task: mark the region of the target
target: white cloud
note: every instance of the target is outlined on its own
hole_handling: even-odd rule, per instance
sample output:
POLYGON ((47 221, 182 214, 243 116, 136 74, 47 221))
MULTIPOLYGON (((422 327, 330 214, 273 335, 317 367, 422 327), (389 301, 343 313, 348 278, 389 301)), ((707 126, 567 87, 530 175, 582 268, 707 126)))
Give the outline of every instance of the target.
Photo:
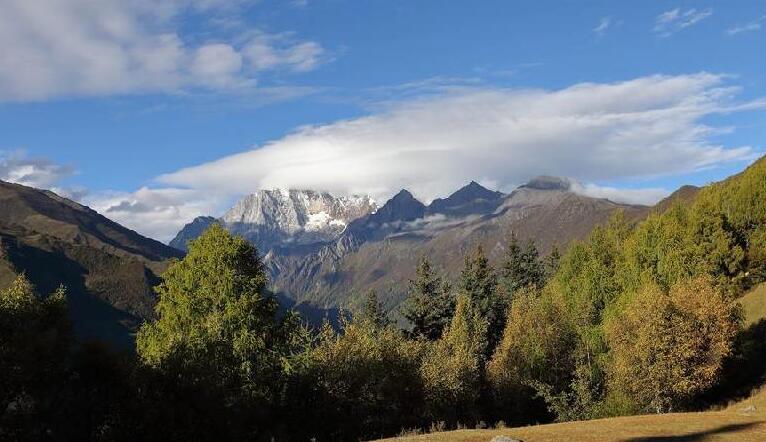
MULTIPOLYGON (((591 184, 632 181, 635 186, 645 179, 686 174, 733 162, 749 162, 761 153, 752 146, 723 146, 712 141, 714 136, 731 129, 713 126, 701 122, 717 114, 766 109, 766 98, 741 103, 734 98, 739 91, 725 76, 704 73, 678 76, 651 76, 618 83, 585 83, 558 90, 469 88, 465 86, 422 98, 410 98, 365 117, 298 129, 293 133, 249 151, 159 177, 155 187, 144 187, 134 192, 94 192, 73 196, 109 217, 148 236, 168 242, 183 225, 199 215, 220 215, 241 195, 263 188, 308 188, 345 194, 368 193, 381 202, 404 187, 426 202, 448 194, 473 179, 505 192, 539 174, 569 177, 584 184, 576 184, 573 190, 587 195, 632 203, 653 203, 670 192, 666 189, 653 187, 625 189, 613 184, 602 186, 591 184)), ((0 175, 7 176, 33 162, 35 174, 16 172, 14 177, 36 187, 56 187, 58 181, 71 173, 71 169, 43 160, 21 159, 0 161, 0 175)))
POLYGON ((674 33, 684 29, 695 25, 701 21, 713 15, 713 10, 709 8, 702 10, 698 10, 694 8, 683 10, 679 7, 662 13, 656 17, 655 22, 654 31, 664 37, 668 37, 674 33))
POLYGON ((166 242, 170 241, 176 235, 183 225, 198 216, 222 212, 231 202, 226 198, 211 192, 171 188, 154 189, 143 187, 135 192, 119 192, 109 191, 90 194, 81 199, 81 202, 89 206, 103 215, 123 225, 150 237, 166 242))
POLYGON ((603 36, 612 25, 612 17, 604 17, 600 19, 600 20, 598 25, 591 30, 599 36, 603 36))
POLYGON ((297 72, 305 72, 315 69, 322 61, 326 51, 318 44, 310 41, 304 42, 296 42, 290 34, 273 35, 257 32, 250 40, 243 50, 253 68, 257 71, 271 70, 281 68, 297 72))
POLYGON ((762 23, 766 22, 766 15, 756 20, 743 24, 732 27, 726 30, 726 34, 731 36, 747 32, 752 32, 760 30, 762 27, 762 23))
POLYGON ((246 83, 246 81, 238 79, 238 75, 242 66, 242 56, 231 46, 227 44, 210 44, 199 48, 196 51, 192 65, 192 71, 198 76, 213 84, 225 86, 240 82, 246 83))
POLYGON ((59 165, 48 159, 29 157, 23 150, 16 150, 14 151, 0 151, 0 180, 40 188, 53 188, 62 180, 74 174, 74 170, 71 166, 59 165))
POLYGON ((225 194, 243 194, 261 188, 285 187, 322 189, 343 193, 368 193, 382 201, 405 186, 424 201, 447 194, 472 179, 495 183, 502 189, 540 174, 567 176, 586 182, 648 178, 687 173, 728 162, 751 160, 757 151, 749 146, 724 148, 710 140, 723 129, 702 124, 701 119, 719 113, 766 108, 764 101, 737 103, 732 99, 739 89, 726 84, 723 76, 704 73, 682 76, 651 76, 614 84, 580 84, 560 90, 518 89, 464 89, 440 96, 402 102, 371 116, 319 126, 307 127, 252 150, 162 176, 158 180, 167 185, 200 189, 212 189, 225 194))
POLYGON ((663 188, 638 188, 634 189, 613 187, 609 186, 601 186, 591 183, 586 183, 572 182, 571 191, 584 195, 596 198, 603 198, 622 203, 650 205, 654 204, 671 193, 670 190, 663 188))
MULTIPOLYGON (((183 14, 196 14, 203 26, 236 15, 237 7, 250 1, 194 0, 0 0, 0 88, 0 101, 19 101, 42 100, 61 97, 157 92, 170 93, 200 88, 219 90, 234 87, 253 86, 257 70, 251 67, 253 60, 248 60, 244 49, 253 43, 240 35, 229 41, 193 42, 184 38, 180 30, 180 19, 183 14)), ((318 43, 291 39, 288 43, 261 32, 257 41, 266 50, 270 49, 279 57, 289 57, 289 62, 275 62, 275 68, 287 68, 294 71, 308 71, 318 66, 323 49, 318 43)))

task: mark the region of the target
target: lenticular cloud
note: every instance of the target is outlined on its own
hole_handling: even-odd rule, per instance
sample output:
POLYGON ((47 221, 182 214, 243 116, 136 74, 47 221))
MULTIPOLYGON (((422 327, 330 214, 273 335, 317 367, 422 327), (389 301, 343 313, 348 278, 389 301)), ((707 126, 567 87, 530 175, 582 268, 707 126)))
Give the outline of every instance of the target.
POLYGON ((739 89, 727 84, 724 76, 702 73, 678 76, 652 76, 611 84, 583 83, 560 90, 479 88, 395 104, 382 112, 361 118, 305 128, 252 150, 162 176, 158 180, 167 185, 243 194, 259 188, 310 188, 346 193, 368 193, 383 200, 405 186, 425 201, 448 193, 473 178, 506 189, 539 174, 564 176, 587 182, 680 174, 733 161, 752 159, 756 153, 750 146, 720 146, 709 140, 718 130, 701 121, 711 114, 764 107, 733 102, 739 89))

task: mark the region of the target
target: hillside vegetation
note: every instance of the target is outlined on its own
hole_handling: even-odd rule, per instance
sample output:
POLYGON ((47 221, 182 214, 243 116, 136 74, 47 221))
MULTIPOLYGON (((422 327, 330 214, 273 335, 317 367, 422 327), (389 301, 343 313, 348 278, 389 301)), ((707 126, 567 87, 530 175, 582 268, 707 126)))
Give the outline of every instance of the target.
MULTIPOLYGON (((303 327, 296 312, 279 313, 276 299, 269 294, 266 266, 253 245, 215 224, 190 244, 187 256, 170 264, 155 292, 159 295, 154 319, 140 327, 136 357, 115 355, 101 349, 68 345, 66 322, 61 320, 63 289, 42 301, 23 274, 0 297, 0 330, 4 376, 0 377, 0 439, 28 434, 27 439, 118 440, 355 440, 388 437, 407 429, 438 430, 559 422, 555 425, 508 430, 542 434, 559 441, 563 430, 582 440, 653 437, 672 431, 693 438, 762 431, 751 411, 721 411, 697 418, 677 412, 706 410, 747 396, 766 376, 766 320, 746 324, 739 300, 766 280, 766 159, 761 159, 742 173, 658 210, 636 225, 618 213, 560 256, 555 249, 541 257, 535 244, 511 235, 495 267, 481 246, 466 253, 458 277, 451 279, 424 257, 418 261, 401 314, 411 325, 404 331, 391 321, 376 291, 366 292, 360 314, 342 317, 339 331, 327 324, 317 331, 303 327), (24 376, 42 370, 46 376, 24 376)), ((444 437, 484 437, 490 434, 457 432, 444 437)), ((760 305, 746 296, 748 312, 760 305)))
MULTIPOLYGON (((483 430, 473 430, 467 429, 419 435, 407 435, 385 440, 396 441, 416 441, 485 442, 496 436, 504 436, 530 442, 585 441, 589 442, 671 440, 752 441, 766 440, 766 387, 762 387, 750 397, 727 406, 704 412, 674 413, 631 416, 578 421, 514 428, 502 428, 483 430)), ((741 299, 746 326, 766 319, 766 284, 761 284, 744 295, 741 299)))

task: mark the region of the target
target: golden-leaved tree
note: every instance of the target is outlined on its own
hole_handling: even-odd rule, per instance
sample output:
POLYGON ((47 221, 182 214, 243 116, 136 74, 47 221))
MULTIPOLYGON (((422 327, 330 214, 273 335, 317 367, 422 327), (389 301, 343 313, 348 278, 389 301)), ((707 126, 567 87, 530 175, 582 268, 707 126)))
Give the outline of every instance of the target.
POLYGON ((486 347, 487 331, 487 321, 475 306, 467 295, 459 295, 453 319, 440 339, 431 345, 420 370, 424 385, 428 416, 431 421, 445 421, 452 424, 460 422, 466 423, 477 418, 477 401, 479 400, 485 360, 483 355, 486 347))
POLYGON ((529 288, 516 293, 510 310, 502 339, 495 351, 487 369, 487 377, 491 384, 495 402, 500 418, 507 422, 522 422, 534 414, 540 414, 532 398, 536 395, 531 383, 543 383, 555 390, 559 391, 568 385, 574 368, 573 351, 577 343, 577 337, 570 323, 564 308, 549 289, 541 293, 537 289, 529 288))
POLYGON ((615 394, 622 393, 630 400, 635 411, 667 412, 681 408, 698 394, 711 387, 717 380, 724 360, 731 352, 733 339, 738 329, 739 311, 734 303, 712 284, 712 278, 704 276, 678 282, 667 292, 657 284, 649 283, 641 288, 625 309, 607 320, 605 327, 607 340, 611 349, 608 379, 610 390, 615 394))

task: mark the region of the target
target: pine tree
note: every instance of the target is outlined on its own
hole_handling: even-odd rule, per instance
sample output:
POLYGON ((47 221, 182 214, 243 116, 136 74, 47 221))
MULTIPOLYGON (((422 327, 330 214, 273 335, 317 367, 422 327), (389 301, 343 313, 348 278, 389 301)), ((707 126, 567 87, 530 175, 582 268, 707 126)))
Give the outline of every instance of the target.
POLYGON ((501 269, 501 276, 508 289, 511 293, 517 289, 520 285, 518 281, 523 273, 523 265, 524 253, 521 248, 515 232, 512 232, 509 239, 501 269))
POLYGON ((379 328, 383 328, 391 324, 391 322, 387 316, 384 308, 375 290, 369 290, 365 299, 365 303, 362 311, 361 318, 364 321, 368 321, 376 327, 379 328))
POLYGON ((545 275, 546 281, 554 276, 558 270, 560 265, 561 255, 559 249, 555 245, 547 257, 546 257, 544 265, 545 271, 545 275))
POLYGON ((445 327, 451 319, 455 308, 455 301, 448 282, 435 274, 429 260, 424 257, 419 262, 416 273, 416 278, 409 282, 409 296, 404 305, 402 311, 403 316, 413 324, 412 334, 415 337, 422 337, 429 340, 435 340, 440 337, 445 327))
POLYGON ((505 286, 510 295, 521 289, 531 286, 539 288, 543 285, 546 279, 546 270, 544 264, 540 259, 538 251, 534 243, 530 240, 523 251, 514 232, 512 233, 509 242, 505 255, 502 267, 501 275, 505 286))
POLYGON ((507 306, 507 297, 498 292, 497 276, 484 253, 483 249, 480 245, 473 254, 466 256, 464 267, 461 273, 460 284, 461 293, 466 295, 474 307, 487 322, 488 328, 487 347, 485 355, 489 356, 501 337, 504 326, 507 306))

